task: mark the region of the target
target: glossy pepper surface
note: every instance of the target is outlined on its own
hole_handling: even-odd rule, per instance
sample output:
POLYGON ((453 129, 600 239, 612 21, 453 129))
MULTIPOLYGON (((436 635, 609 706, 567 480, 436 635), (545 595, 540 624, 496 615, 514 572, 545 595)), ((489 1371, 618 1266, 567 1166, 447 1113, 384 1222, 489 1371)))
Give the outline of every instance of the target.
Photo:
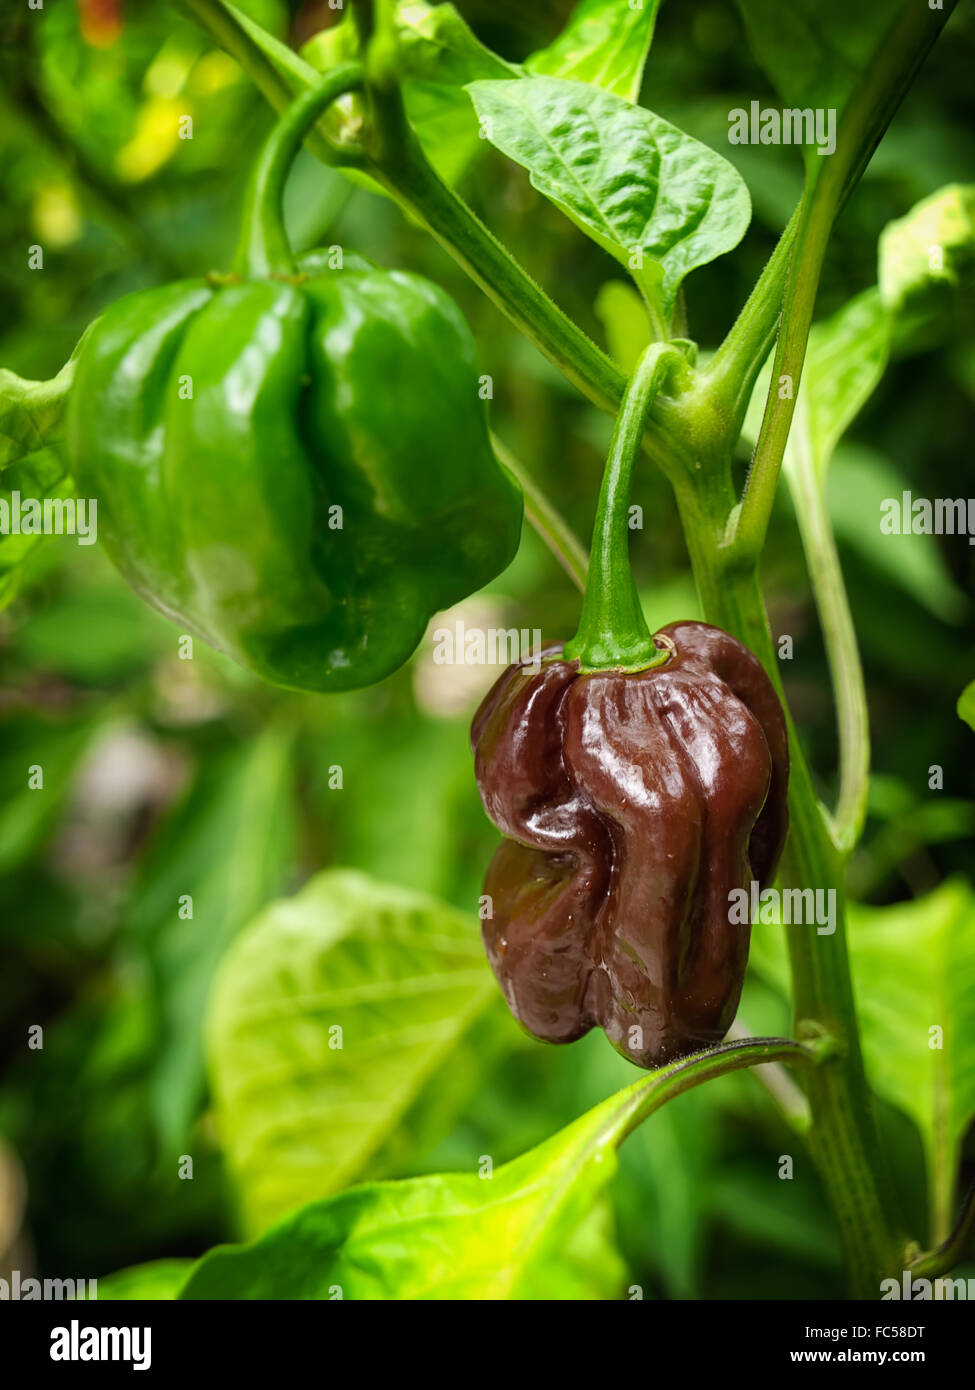
POLYGON ((633 675, 610 670, 581 674, 578 661, 565 661, 559 647, 547 649, 540 663, 510 666, 487 695, 472 724, 477 780, 487 813, 505 836, 489 868, 484 888, 494 914, 482 923, 486 951, 514 1015, 534 1035, 549 1042, 571 1042, 598 1024, 618 1050, 643 1067, 654 1067, 721 1040, 735 1016, 747 959, 750 929, 729 921, 731 891, 771 880, 787 833, 788 741, 781 705, 758 659, 734 637, 701 622, 677 622, 656 633, 655 643, 671 651, 667 663, 633 675))
POLYGON ((95 325, 79 356, 69 415, 69 446, 78 492, 97 498, 100 533, 111 557, 142 598, 273 684, 317 691, 345 690, 375 682, 406 661, 433 614, 482 586, 504 568, 518 548, 522 513, 521 492, 493 456, 469 331, 456 305, 436 286, 413 274, 375 269, 357 258, 319 253, 293 261, 280 221, 280 193, 302 133, 323 103, 306 99, 304 110, 286 115, 258 163, 234 274, 180 282, 129 296, 112 306, 95 325))

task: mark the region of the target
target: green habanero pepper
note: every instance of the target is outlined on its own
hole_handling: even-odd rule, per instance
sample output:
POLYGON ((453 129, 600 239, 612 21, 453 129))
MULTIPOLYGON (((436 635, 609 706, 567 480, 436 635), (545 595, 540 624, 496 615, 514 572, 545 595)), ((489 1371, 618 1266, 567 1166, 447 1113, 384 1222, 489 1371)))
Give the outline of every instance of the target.
POLYGON ((233 274, 187 281, 130 295, 106 310, 82 346, 69 408, 68 445, 78 492, 97 499, 105 549, 128 581, 147 602, 248 669, 280 687, 328 692, 373 684, 403 664, 418 644, 432 615, 483 586, 511 561, 520 542, 521 491, 493 455, 469 331, 458 308, 438 287, 413 274, 383 271, 346 256, 344 268, 329 269, 323 252, 293 260, 283 226, 281 204, 284 181, 305 132, 330 101, 362 80, 357 65, 344 65, 297 99, 271 133, 256 163, 233 274))

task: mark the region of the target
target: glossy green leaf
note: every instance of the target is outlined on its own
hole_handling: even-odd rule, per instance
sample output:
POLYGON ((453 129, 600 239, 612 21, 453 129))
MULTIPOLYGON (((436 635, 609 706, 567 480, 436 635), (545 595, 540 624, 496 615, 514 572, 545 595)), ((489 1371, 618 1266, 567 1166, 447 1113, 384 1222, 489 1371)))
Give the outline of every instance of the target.
POLYGON ((646 59, 653 37, 660 0, 642 0, 641 5, 632 5, 626 0, 579 0, 564 30, 553 42, 527 59, 525 65, 530 72, 588 83, 602 88, 628 101, 638 102, 646 59))
POLYGON ((383 884, 352 870, 328 870, 315 877, 297 896, 271 905, 242 935, 222 963, 215 982, 208 1019, 208 1050, 220 1130, 250 1231, 260 1230, 285 1212, 340 1189, 361 1173, 498 993, 483 953, 476 919, 423 894, 383 884))
POLYGON ((968 884, 956 878, 922 899, 881 909, 856 908, 851 915, 851 952, 864 1051, 870 1079, 880 1094, 913 1118, 922 1135, 928 1169, 935 1231, 940 1239, 950 1221, 962 1137, 975 1116, 975 895, 968 884))
POLYGON ((263 904, 283 887, 295 852, 289 735, 274 725, 258 739, 235 752, 207 761, 186 802, 177 807, 155 841, 135 887, 125 926, 143 946, 153 974, 160 1040, 153 1089, 158 1124, 166 1147, 181 1143, 198 1106, 204 1083, 202 1028, 206 1001, 213 973, 224 951, 263 904))
POLYGON ((98 1301, 166 1301, 176 1299, 194 1263, 188 1259, 162 1259, 122 1270, 98 1280, 98 1301))
POLYGON ((487 138, 528 171, 534 188, 553 201, 591 238, 630 271, 648 302, 660 337, 668 333, 678 288, 687 274, 737 246, 750 221, 750 200, 744 181, 724 158, 652 113, 586 84, 539 76, 529 81, 477 81, 468 86, 487 138))
POLYGON ((975 730, 975 680, 964 689, 957 703, 957 713, 962 720, 975 730))

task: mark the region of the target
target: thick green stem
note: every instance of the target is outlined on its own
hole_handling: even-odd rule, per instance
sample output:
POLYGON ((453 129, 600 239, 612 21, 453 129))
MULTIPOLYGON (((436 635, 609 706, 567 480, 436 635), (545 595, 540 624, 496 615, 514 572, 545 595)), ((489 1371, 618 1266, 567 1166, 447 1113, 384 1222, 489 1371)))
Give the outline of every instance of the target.
POLYGON ((975 1183, 969 1188, 957 1221, 952 1231, 942 1243, 934 1249, 917 1256, 909 1266, 912 1277, 936 1278, 946 1274, 975 1250, 975 1183))
MULTIPOLYGON (((834 932, 820 935, 814 925, 787 928, 797 1036, 824 1029, 839 1041, 839 1056, 810 1077, 808 1089, 813 1116, 808 1141, 836 1217, 851 1291, 856 1297, 877 1298, 880 1278, 897 1267, 904 1237, 896 1229, 884 1158, 877 1135, 872 1100, 863 1071, 846 943, 842 861, 830 837, 789 712, 791 763, 789 802, 791 829, 780 872, 784 885, 835 893, 834 932)), ((677 498, 704 612, 709 620, 738 636, 760 657, 781 696, 782 686, 756 569, 723 566, 715 540, 720 535, 733 494, 729 471, 723 482, 712 481, 706 492, 688 485, 677 489, 677 498)))
POLYGON ((753 1038, 725 1042, 704 1052, 694 1054, 664 1067, 630 1086, 607 1104, 621 1111, 617 1142, 622 1141, 663 1104, 705 1081, 742 1069, 776 1063, 807 1070, 816 1070, 827 1063, 834 1041, 825 1037, 808 1043, 782 1038, 753 1038))
POLYGON ((637 671, 648 669, 669 659, 669 651, 658 648, 647 626, 630 566, 628 511, 633 464, 641 448, 649 408, 670 372, 687 364, 678 348, 656 342, 645 350, 632 376, 619 413, 602 482, 595 521, 589 571, 579 628, 573 639, 564 646, 566 660, 579 660, 583 671, 610 669, 637 671))
POLYGON ((296 274, 296 270, 283 219, 283 197, 286 180, 303 139, 320 114, 341 95, 362 85, 363 71, 360 64, 345 64, 333 70, 312 87, 300 93, 288 107, 263 144, 253 170, 243 211, 241 232, 234 262, 237 273, 256 277, 296 274))
POLYGON ((828 658, 836 706, 840 771, 839 794, 831 820, 832 838, 842 854, 849 854, 859 838, 866 815, 869 786, 870 734, 866 692, 856 635, 838 552, 829 519, 823 481, 817 474, 813 459, 805 456, 806 432, 800 427, 789 446, 786 469, 828 658))
POLYGON ((740 433, 757 378, 776 340, 800 213, 798 206, 782 234, 770 258, 731 330, 713 356, 702 376, 715 398, 724 402, 735 439, 740 433))

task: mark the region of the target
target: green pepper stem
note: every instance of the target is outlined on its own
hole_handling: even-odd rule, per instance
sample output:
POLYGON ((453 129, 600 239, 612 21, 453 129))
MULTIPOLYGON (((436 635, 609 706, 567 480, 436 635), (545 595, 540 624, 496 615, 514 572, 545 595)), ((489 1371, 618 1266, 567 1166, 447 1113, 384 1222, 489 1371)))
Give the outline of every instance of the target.
POLYGON ((241 232, 233 266, 239 274, 255 277, 296 274, 296 269, 283 220, 283 192, 292 163, 309 129, 325 109, 340 96, 363 85, 363 69, 359 63, 348 63, 331 70, 320 82, 300 93, 286 109, 264 143, 253 170, 244 207, 241 232))
POLYGON ((606 669, 644 670, 667 661, 669 653, 657 647, 645 621, 629 560, 629 498, 634 461, 641 448, 650 406, 673 367, 685 362, 678 348, 666 343, 653 343, 644 352, 627 387, 617 419, 609 455, 603 477, 595 521, 590 564, 578 632, 563 650, 567 660, 579 659, 583 672, 606 669))

